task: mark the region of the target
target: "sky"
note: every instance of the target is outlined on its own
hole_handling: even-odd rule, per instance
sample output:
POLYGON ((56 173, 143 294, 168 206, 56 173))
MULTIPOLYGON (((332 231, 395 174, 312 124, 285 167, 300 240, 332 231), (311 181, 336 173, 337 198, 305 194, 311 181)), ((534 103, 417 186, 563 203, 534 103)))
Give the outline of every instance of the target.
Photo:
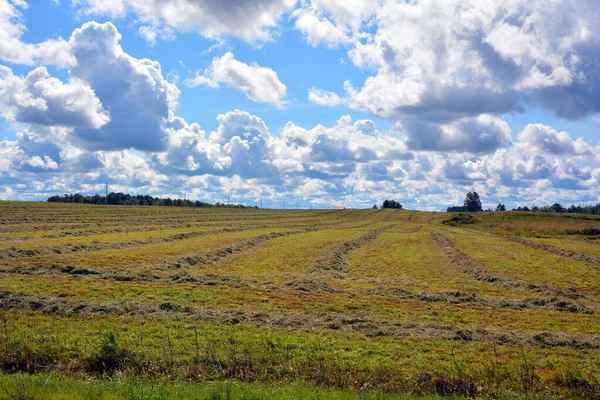
POLYGON ((366 207, 393 198, 409 209, 438 210, 461 204, 467 191, 478 191, 484 207, 559 204, 595 204, 600 202, 600 10, 596 0, 97 0, 0 0, 0 199, 37 201, 63 193, 103 194, 106 182, 110 191, 217 202, 226 201, 268 207, 324 208, 333 206, 366 207))

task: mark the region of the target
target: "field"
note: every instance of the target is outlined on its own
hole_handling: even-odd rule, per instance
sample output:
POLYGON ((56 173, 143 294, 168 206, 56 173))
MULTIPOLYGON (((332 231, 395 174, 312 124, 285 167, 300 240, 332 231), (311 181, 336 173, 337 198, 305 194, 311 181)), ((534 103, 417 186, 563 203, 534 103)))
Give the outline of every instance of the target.
POLYGON ((600 218, 582 215, 525 213, 478 213, 474 224, 443 224, 450 214, 392 210, 280 210, 118 206, 0 202, 0 399, 44 399, 291 398, 383 399, 444 396, 492 398, 600 398, 600 239, 593 235, 600 227, 600 218))

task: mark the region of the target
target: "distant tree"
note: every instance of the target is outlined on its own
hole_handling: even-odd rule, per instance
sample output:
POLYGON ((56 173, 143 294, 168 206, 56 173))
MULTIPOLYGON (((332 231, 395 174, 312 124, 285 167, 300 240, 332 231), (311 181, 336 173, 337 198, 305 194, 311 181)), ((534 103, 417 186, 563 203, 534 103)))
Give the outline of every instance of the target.
POLYGON ((464 207, 467 211, 472 212, 478 212, 482 211, 482 206, 480 198, 477 192, 468 192, 465 199, 464 203, 464 207))
POLYGON ((505 205, 504 205, 500 203, 499 203, 497 207, 496 206, 496 211, 499 212, 506 211, 506 209, 505 205))
POLYGON ((378 209, 378 208, 377 204, 373 204, 372 209, 378 209))
POLYGON ((540 208, 538 206, 534 205, 533 205, 531 209, 531 211, 535 212, 539 212, 540 210, 540 208))
POLYGON ((404 207, 400 203, 394 200, 385 200, 382 205, 382 209, 383 208, 401 209, 404 207))
POLYGON ((560 204, 558 203, 554 203, 551 207, 550 205, 550 209, 555 212, 563 212, 565 211, 564 207, 560 204))

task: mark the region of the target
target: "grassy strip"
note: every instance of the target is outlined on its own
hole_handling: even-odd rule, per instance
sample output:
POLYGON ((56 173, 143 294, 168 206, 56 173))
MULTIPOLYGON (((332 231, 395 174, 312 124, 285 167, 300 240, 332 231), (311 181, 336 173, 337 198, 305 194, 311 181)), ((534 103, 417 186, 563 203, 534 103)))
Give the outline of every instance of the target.
POLYGON ((114 319, 95 320, 24 315, 24 319, 4 323, 4 333, 1 338, 0 369, 6 372, 58 373, 67 376, 89 379, 108 377, 115 379, 150 379, 154 382, 165 381, 179 382, 236 381, 266 385, 287 385, 294 382, 356 392, 373 387, 388 392, 501 397, 507 394, 567 395, 571 398, 595 398, 600 392, 600 383, 597 378, 600 366, 599 351, 516 346, 481 342, 378 338, 367 338, 350 334, 326 334, 235 325, 159 322, 136 319, 125 321, 114 319))
POLYGON ((552 245, 542 243, 538 243, 533 241, 524 239, 519 237, 509 236, 505 236, 506 239, 534 248, 538 249, 542 249, 550 253, 565 257, 569 257, 588 264, 596 267, 600 267, 600 257, 587 254, 576 253, 576 252, 570 250, 566 250, 552 245))
POLYGON ((584 295, 589 298, 600 299, 600 289, 597 284, 600 279, 600 270, 595 267, 568 257, 561 256, 549 253, 541 249, 535 249, 519 243, 508 241, 500 237, 482 235, 478 236, 462 235, 452 233, 447 237, 451 239, 457 249, 468 256, 473 264, 501 278, 519 280, 531 283, 543 289, 547 286, 553 289, 561 289, 564 293, 571 292, 576 295, 584 295))
MULTIPOLYGON (((170 399, 187 400, 223 400, 234 399, 257 400, 294 400, 298 399, 313 400, 321 399, 344 400, 364 400, 441 399, 439 395, 416 395, 388 393, 368 388, 362 389, 354 392, 330 389, 303 384, 269 385, 252 384, 236 381, 197 382, 193 383, 185 382, 176 383, 165 381, 134 379, 100 379, 89 381, 78 380, 54 374, 31 375, 27 374, 0 374, 0 399, 39 400, 166 400, 170 399)), ((451 396, 457 399, 462 396, 451 396)))
POLYGON ((130 317, 158 320, 186 321, 195 323, 214 322, 233 324, 239 323, 280 328, 308 329, 340 333, 342 332, 363 334, 369 337, 384 336, 406 337, 411 336, 426 340, 436 339, 447 340, 487 341, 494 336, 499 344, 520 343, 553 347, 571 347, 581 349, 600 349, 600 340, 594 335, 585 335, 581 334, 519 331, 515 330, 474 328, 470 326, 454 326, 414 320, 410 322, 392 322, 361 313, 344 314, 335 312, 301 312, 273 310, 267 313, 260 310, 225 308, 194 307, 168 302, 160 304, 125 302, 102 303, 65 301, 65 300, 0 292, 0 309, 8 311, 33 311, 46 315, 55 315, 77 317, 91 317, 120 316, 124 314, 130 317))

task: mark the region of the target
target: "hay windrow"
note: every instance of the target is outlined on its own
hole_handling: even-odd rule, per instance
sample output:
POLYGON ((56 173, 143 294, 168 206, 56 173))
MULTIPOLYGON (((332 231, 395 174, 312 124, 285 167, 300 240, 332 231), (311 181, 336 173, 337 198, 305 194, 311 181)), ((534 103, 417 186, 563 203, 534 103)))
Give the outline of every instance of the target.
POLYGON ((470 257, 466 254, 457 249, 453 242, 441 233, 433 232, 429 235, 437 244, 448 258, 453 266, 462 272, 471 275, 475 280, 505 287, 525 290, 536 293, 542 293, 551 296, 560 296, 572 299, 583 299, 587 297, 574 289, 556 289, 543 284, 538 284, 519 279, 496 275, 488 271, 473 264, 470 257))
POLYGON ((170 303, 155 304, 132 302, 105 302, 99 303, 67 300, 2 291, 0 295, 0 311, 21 311, 39 313, 47 315, 90 317, 102 317, 111 316, 127 318, 140 318, 152 320, 165 320, 201 323, 245 324, 270 327, 318 330, 326 332, 358 333, 370 337, 384 336, 407 337, 424 340, 495 341, 499 344, 514 344, 525 343, 536 346, 553 347, 565 347, 579 349, 600 349, 600 339, 599 335, 519 331, 515 330, 487 329, 477 327, 442 325, 426 322, 392 322, 357 313, 350 317, 344 314, 333 312, 262 311, 258 310, 200 307, 170 303))
POLYGON ((584 254, 579 253, 572 251, 563 249, 547 244, 539 243, 519 237, 515 236, 504 236, 505 239, 536 249, 540 249, 555 255, 571 258, 585 263, 592 266, 596 267, 600 267, 600 257, 584 254))
POLYGON ((214 230, 175 234, 170 236, 158 237, 150 238, 142 240, 135 240, 124 242, 113 243, 99 242, 94 242, 90 244, 79 244, 54 247, 49 246, 30 249, 24 249, 10 248, 6 250, 0 251, 0 259, 5 258, 17 258, 38 256, 43 255, 66 254, 81 252, 129 248, 161 243, 166 243, 195 238, 205 236, 222 234, 254 229, 254 227, 244 226, 245 227, 229 228, 214 230))
POLYGON ((178 268, 189 268, 189 267, 201 264, 210 264, 215 263, 224 258, 249 249, 259 245, 270 240, 287 236, 294 235, 316 230, 317 229, 304 229, 287 232, 276 232, 247 239, 200 254, 186 257, 167 265, 167 267, 178 268))
POLYGON ((328 271, 336 273, 342 272, 345 268, 349 254, 353 251, 371 242, 381 235, 386 230, 396 225, 392 225, 384 228, 371 231, 355 239, 344 242, 329 249, 315 258, 309 269, 309 273, 328 271))

